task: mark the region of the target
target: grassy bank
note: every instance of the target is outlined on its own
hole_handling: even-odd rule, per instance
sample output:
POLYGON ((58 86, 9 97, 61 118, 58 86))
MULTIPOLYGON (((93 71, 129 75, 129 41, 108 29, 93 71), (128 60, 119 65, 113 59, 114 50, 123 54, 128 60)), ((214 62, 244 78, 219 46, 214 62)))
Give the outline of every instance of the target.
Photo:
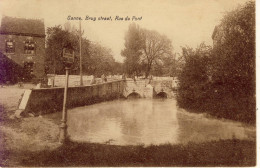
POLYGON ((256 149, 255 142, 251 141, 242 141, 234 139, 235 140, 224 140, 199 144, 177 145, 169 145, 171 144, 145 147, 143 146, 120 146, 99 144, 87 143, 81 143, 69 142, 53 150, 47 150, 32 152, 22 152, 6 151, 2 154, 1 159, 2 166, 255 166, 256 162, 256 149), (16 160, 9 163, 4 160, 9 157, 15 158, 16 160))

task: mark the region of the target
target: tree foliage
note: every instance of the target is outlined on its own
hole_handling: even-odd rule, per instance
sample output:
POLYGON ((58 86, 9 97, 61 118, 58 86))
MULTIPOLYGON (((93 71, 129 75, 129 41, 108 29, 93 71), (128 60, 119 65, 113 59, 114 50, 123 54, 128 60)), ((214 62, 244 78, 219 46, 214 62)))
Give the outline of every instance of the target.
POLYGON ((214 71, 212 71, 214 88, 218 90, 219 94, 224 97, 228 100, 230 110, 236 113, 238 119, 241 118, 248 120, 255 120, 255 51, 255 2, 249 2, 243 6, 233 11, 227 13, 222 20, 221 24, 222 30, 222 35, 224 40, 218 43, 215 47, 213 51, 213 55, 212 68, 214 71))
POLYGON ((177 62, 175 58, 176 58, 176 54, 172 55, 169 55, 161 58, 155 61, 154 65, 153 65, 151 70, 151 74, 157 76, 177 76, 177 62))
MULTIPOLYGON (((155 31, 148 30, 140 28, 137 24, 130 24, 127 32, 125 38, 125 49, 121 51, 121 55, 125 57, 126 72, 131 75, 134 74, 139 75, 137 74, 145 73, 145 76, 148 77, 152 70, 156 75, 156 69, 161 71, 157 74, 164 74, 163 67, 169 66, 166 61, 167 60, 173 62, 174 56, 172 53, 173 48, 170 40, 166 36, 162 35, 155 31)), ((170 74, 169 70, 164 73, 170 74)))
POLYGON ((91 43, 89 47, 89 57, 86 61, 89 63, 84 65, 86 65, 86 68, 89 74, 93 74, 97 76, 101 76, 103 74, 107 74, 107 76, 110 72, 110 74, 114 73, 113 70, 115 63, 115 61, 113 57, 111 49, 104 47, 97 43, 91 43))
MULTIPOLYGON (((73 74, 79 74, 79 32, 75 27, 71 27, 69 23, 65 23, 65 30, 60 26, 51 27, 47 28, 47 39, 46 46, 47 44, 46 53, 46 73, 63 74, 65 73, 65 68, 63 64, 62 57, 63 48, 73 49, 75 53, 75 61, 73 65, 72 69, 70 73, 73 74)), ((83 74, 90 75, 100 76, 103 74, 109 74, 122 73, 121 67, 121 63, 116 63, 113 57, 111 49, 105 47, 97 43, 91 42, 86 38, 82 37, 81 44, 82 42, 82 68, 83 74)))
MULTIPOLYGON (((62 74, 65 72, 65 68, 62 62, 63 47, 64 48, 69 48, 67 49, 77 50, 77 37, 73 34, 68 31, 63 30, 61 26, 56 26, 54 27, 48 27, 47 29, 47 33, 46 46, 47 44, 46 53, 46 57, 47 67, 46 67, 48 72, 50 71, 57 74, 62 74)), ((75 62, 75 66, 77 65, 77 61, 75 62)), ((78 60, 77 58, 75 59, 78 60)))
POLYGON ((179 83, 178 96, 177 98, 179 106, 189 108, 196 109, 200 108, 202 103, 205 103, 205 99, 207 99, 207 95, 206 93, 208 85, 208 77, 209 79, 207 68, 211 54, 211 47, 207 46, 203 43, 201 43, 196 50, 189 47, 184 47, 182 48, 183 52, 182 56, 185 62, 184 66, 183 66, 178 78, 179 79, 179 83))
POLYGON ((155 31, 151 31, 143 29, 143 36, 145 43, 144 47, 143 48, 143 64, 144 64, 146 68, 145 72, 145 76, 148 77, 148 75, 149 75, 153 65, 156 64, 158 64, 158 62, 164 62, 161 60, 166 58, 165 57, 173 56, 172 55, 172 46, 171 42, 166 36, 162 35, 155 31))
POLYGON ((134 75, 132 74, 139 75, 141 71, 141 61, 142 49, 144 45, 144 41, 142 36, 141 34, 141 30, 138 25, 137 25, 134 23, 129 25, 129 28, 125 36, 125 49, 121 51, 121 55, 124 57, 125 57, 124 63, 126 71, 129 75, 134 75))
POLYGON ((211 57, 205 57, 203 46, 200 46, 195 52, 191 49, 187 48, 183 49, 183 55, 185 62, 183 65, 182 70, 179 76, 180 82, 180 87, 177 100, 180 106, 198 110, 207 111, 214 115, 227 118, 249 122, 255 122, 255 62, 255 2, 247 2, 244 6, 240 7, 233 11, 226 13, 218 27, 217 34, 217 38, 213 38, 214 42, 213 50, 207 53, 211 57))

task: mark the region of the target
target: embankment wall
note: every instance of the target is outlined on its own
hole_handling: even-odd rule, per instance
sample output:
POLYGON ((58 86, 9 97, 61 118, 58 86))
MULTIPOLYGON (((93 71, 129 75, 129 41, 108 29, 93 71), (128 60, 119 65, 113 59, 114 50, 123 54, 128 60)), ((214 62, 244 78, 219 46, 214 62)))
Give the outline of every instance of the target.
MULTIPOLYGON (((67 103, 67 107, 69 108, 81 106, 95 103, 107 100, 112 100, 121 97, 123 92, 125 81, 119 81, 109 82, 96 85, 86 86, 68 87, 67 103)), ((45 88, 41 89, 32 89, 28 100, 26 104, 22 110, 26 113, 43 114, 62 110, 64 93, 64 88, 45 88)))

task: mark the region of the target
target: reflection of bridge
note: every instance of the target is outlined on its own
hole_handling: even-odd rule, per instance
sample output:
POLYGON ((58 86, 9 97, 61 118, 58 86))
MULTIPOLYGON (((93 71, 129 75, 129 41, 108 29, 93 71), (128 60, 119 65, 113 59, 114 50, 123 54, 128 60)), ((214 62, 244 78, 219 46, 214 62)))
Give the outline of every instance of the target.
MULTIPOLYGON (((102 101, 111 100, 122 96, 127 98, 133 94, 137 95, 143 98, 152 98, 157 96, 161 96, 171 98, 174 96, 173 89, 173 80, 153 80, 149 81, 148 79, 138 79, 135 81, 131 79, 124 80, 120 80, 86 86, 77 86, 68 88, 68 98, 67 103, 68 107, 76 107, 94 103, 102 101)), ((20 114, 23 111, 29 112, 44 113, 51 111, 57 111, 61 110, 63 100, 64 88, 60 87, 54 88, 46 88, 26 90, 21 101, 19 108, 16 112, 20 114)))

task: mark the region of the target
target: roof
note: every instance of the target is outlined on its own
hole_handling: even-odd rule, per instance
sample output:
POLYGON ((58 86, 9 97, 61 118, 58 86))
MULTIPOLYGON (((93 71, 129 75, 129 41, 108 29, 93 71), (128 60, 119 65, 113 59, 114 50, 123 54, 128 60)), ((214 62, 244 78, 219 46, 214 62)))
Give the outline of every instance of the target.
POLYGON ((45 29, 43 20, 35 19, 16 18, 5 16, 2 18, 0 30, 0 34, 12 34, 19 35, 34 36, 45 37, 45 29))

